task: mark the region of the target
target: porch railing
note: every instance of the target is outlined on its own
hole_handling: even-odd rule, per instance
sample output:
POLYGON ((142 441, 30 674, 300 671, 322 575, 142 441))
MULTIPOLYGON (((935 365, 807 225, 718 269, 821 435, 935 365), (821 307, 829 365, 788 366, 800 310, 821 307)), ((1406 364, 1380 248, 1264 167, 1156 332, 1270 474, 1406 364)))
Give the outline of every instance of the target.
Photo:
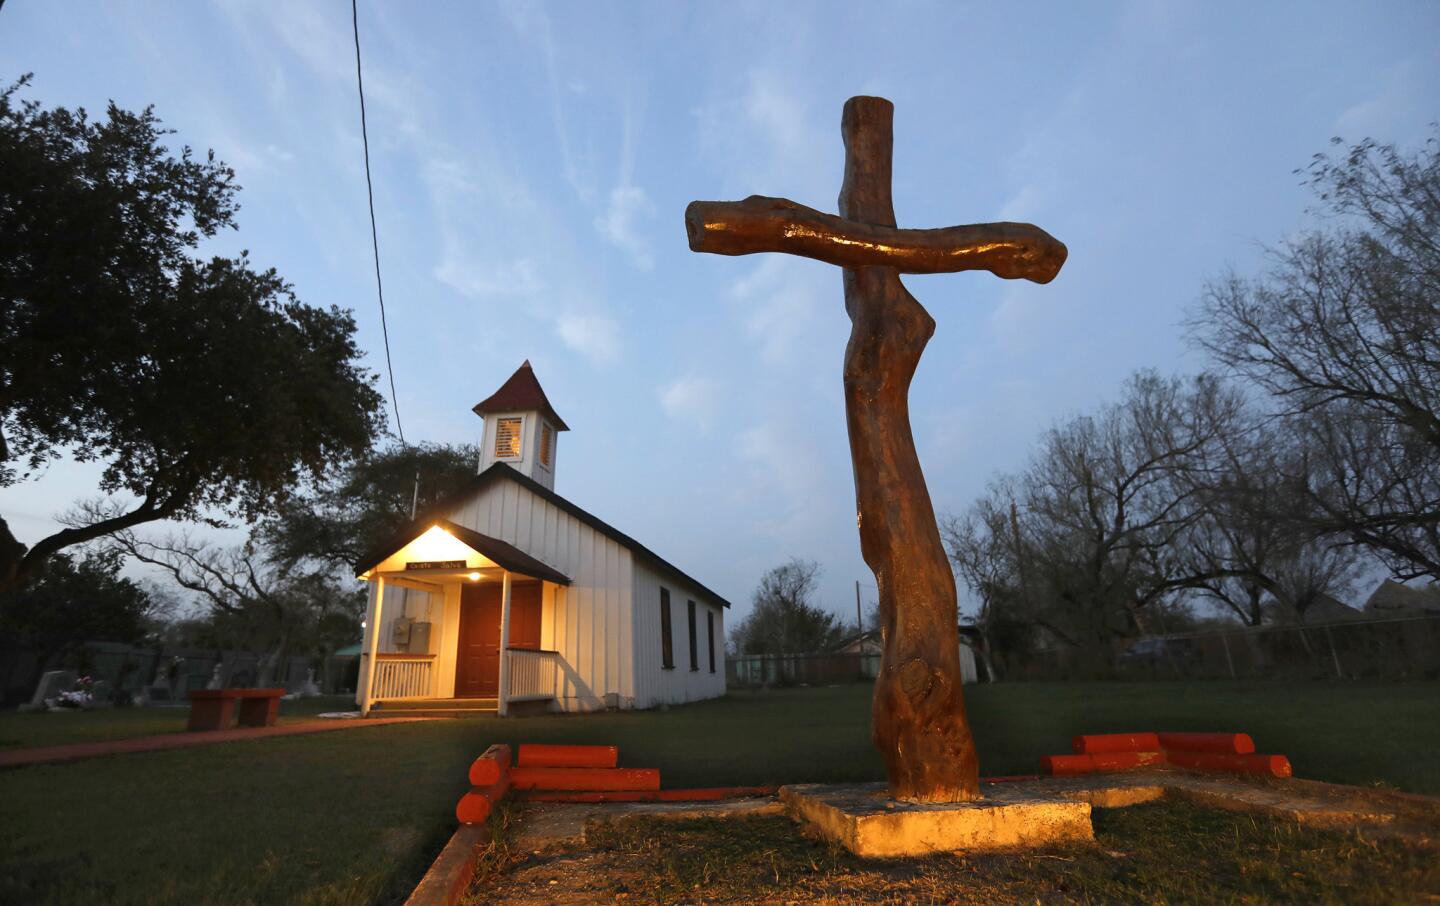
POLYGON ((432 682, 434 655, 381 654, 377 660, 373 699, 380 700, 426 698, 432 696, 432 682))
POLYGON ((511 701, 530 701, 554 699, 556 692, 556 682, 558 651, 512 647, 507 649, 509 668, 509 679, 507 699, 511 701))

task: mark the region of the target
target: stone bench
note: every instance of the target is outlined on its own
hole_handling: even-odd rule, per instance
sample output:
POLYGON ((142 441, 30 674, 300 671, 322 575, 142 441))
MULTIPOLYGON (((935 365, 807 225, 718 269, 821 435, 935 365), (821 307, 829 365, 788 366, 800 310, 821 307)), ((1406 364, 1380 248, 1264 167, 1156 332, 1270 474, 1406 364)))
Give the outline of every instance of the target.
POLYGON ((280 700, 286 689, 280 688, 246 689, 241 687, 215 690, 198 690, 188 693, 191 706, 187 728, 190 732, 229 729, 235 721, 238 700, 238 725, 242 727, 264 727, 276 725, 280 700))

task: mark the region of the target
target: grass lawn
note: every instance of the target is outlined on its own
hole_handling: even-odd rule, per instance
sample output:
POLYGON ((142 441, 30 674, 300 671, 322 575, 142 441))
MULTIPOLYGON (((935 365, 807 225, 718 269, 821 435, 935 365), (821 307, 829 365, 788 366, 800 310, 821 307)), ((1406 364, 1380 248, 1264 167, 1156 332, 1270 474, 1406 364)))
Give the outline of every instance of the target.
POLYGON ((838 847, 796 833, 793 824, 783 816, 677 821, 644 817, 592 828, 583 851, 524 862, 503 873, 492 870, 473 887, 470 902, 550 903, 557 888, 582 891, 567 902, 601 902, 623 895, 637 902, 889 904, 976 902, 991 904, 1078 903, 1233 903, 1378 904, 1434 902, 1440 895, 1440 862, 1434 850, 1391 838, 1368 842, 1351 833, 1316 831, 1290 823, 1203 809, 1177 801, 1094 812, 1096 845, 1053 846, 1037 850, 899 860, 862 860, 838 847))
MULTIPOLYGON (((626 766, 659 766, 666 787, 776 782, 880 779, 884 772, 868 741, 868 687, 852 686, 736 694, 724 700, 665 711, 509 720, 458 720, 374 727, 0 771, 0 903, 360 903, 401 899, 454 829, 453 805, 466 786, 465 767, 490 742, 617 743, 626 766)), ((1440 795, 1440 684, 1431 683, 1217 683, 1021 684, 972 687, 967 691, 984 774, 1033 773, 1041 754, 1065 751, 1072 733, 1129 730, 1243 730, 1252 733, 1263 751, 1287 753, 1300 776, 1358 784, 1380 783, 1440 795)), ((0 738, 59 742, 23 721, 118 720, 104 715, 8 714, 0 722, 0 738)), ((66 741, 78 741, 84 724, 73 723, 66 741)), ((102 732, 123 735, 114 723, 102 732)))
MULTIPOLYGON (((91 711, 36 712, 0 711, 0 749, 51 746, 184 732, 188 718, 188 706, 173 707, 143 707, 99 709, 91 711)), ((281 702, 279 724, 308 721, 323 711, 354 710, 353 696, 331 696, 281 702)))

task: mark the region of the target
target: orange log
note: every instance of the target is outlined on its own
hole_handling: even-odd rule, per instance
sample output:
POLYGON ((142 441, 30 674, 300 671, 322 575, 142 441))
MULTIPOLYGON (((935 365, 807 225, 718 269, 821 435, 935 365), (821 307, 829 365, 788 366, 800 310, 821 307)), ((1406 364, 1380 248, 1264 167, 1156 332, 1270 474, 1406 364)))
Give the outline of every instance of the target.
POLYGON ((462 825, 483 823, 488 817, 492 809, 492 802, 480 793, 470 792, 463 795, 457 804, 455 813, 458 821, 462 825))
POLYGON ((540 789, 545 790, 631 791, 656 790, 660 789, 660 774, 659 769, 607 768, 526 767, 517 765, 509 773, 509 780, 516 790, 540 789))
POLYGON ((1065 776, 1086 774, 1094 772, 1095 768, 1093 757, 1085 754, 1076 755, 1050 755, 1041 757, 1041 773, 1056 776, 1065 776))
POLYGON ((517 765, 525 767, 580 768, 615 768, 618 763, 618 747, 613 746, 520 744, 517 765))
POLYGON ((1053 776, 1063 776, 1115 771, 1162 765, 1165 761, 1165 754, 1161 752, 1135 752, 1122 751, 1094 754, 1056 755, 1042 757, 1042 771, 1053 776))
POLYGON ((1140 732, 1138 733, 1124 733, 1074 736, 1072 740, 1073 751, 1077 754, 1091 754, 1117 752, 1151 752, 1160 750, 1161 744, 1154 732, 1140 732))
POLYGON ((1099 753, 1090 756, 1097 771, 1115 771, 1163 765, 1166 759, 1165 753, 1158 751, 1147 751, 1135 752, 1119 752, 1099 753))
POLYGON ((461 824, 476 824, 484 822, 496 804, 506 795, 510 787, 509 781, 503 774, 499 781, 486 787, 473 789, 461 797, 456 807, 456 816, 461 824))
POLYGON ((536 790, 517 793, 516 798, 526 801, 559 802, 605 802, 670 801, 674 802, 719 800, 754 796, 773 796, 778 788, 774 786, 753 786, 662 790, 610 791, 558 791, 536 790))
POLYGON ((1187 752, 1196 752, 1246 754, 1254 753, 1256 748, 1252 738, 1247 734, 1239 733, 1158 733, 1160 746, 1167 750, 1177 750, 1187 752))
POLYGON ((499 781, 511 765, 511 750, 508 745, 496 744, 490 746, 469 768, 469 780, 474 787, 487 787, 499 781))
POLYGON ((1292 768, 1286 756, 1276 755, 1169 751, 1167 755, 1169 762, 1175 766, 1199 770, 1236 773, 1261 774, 1281 778, 1292 777, 1292 768))

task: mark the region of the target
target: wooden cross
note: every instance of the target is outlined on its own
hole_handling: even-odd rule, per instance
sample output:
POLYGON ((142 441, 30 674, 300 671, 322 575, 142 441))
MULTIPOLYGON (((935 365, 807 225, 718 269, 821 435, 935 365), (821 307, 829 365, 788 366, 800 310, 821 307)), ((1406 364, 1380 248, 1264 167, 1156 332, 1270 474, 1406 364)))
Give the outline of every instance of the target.
POLYGON ((902 284, 898 274, 987 270, 1001 277, 1047 283, 1057 275, 1067 256, 1066 246, 1030 224, 993 223, 928 230, 896 229, 891 193, 893 104, 881 97, 853 97, 845 104, 841 128, 847 156, 837 218, 784 199, 753 196, 739 202, 691 202, 685 213, 691 251, 735 255, 768 251, 795 254, 843 266, 846 309, 852 322, 843 373, 862 553, 877 579, 883 654, 872 705, 872 739, 886 761, 891 797, 913 801, 946 802, 978 798, 978 762, 965 713, 959 665, 956 589, 912 438, 908 415, 908 389, 922 353, 934 330, 934 321, 902 284))

